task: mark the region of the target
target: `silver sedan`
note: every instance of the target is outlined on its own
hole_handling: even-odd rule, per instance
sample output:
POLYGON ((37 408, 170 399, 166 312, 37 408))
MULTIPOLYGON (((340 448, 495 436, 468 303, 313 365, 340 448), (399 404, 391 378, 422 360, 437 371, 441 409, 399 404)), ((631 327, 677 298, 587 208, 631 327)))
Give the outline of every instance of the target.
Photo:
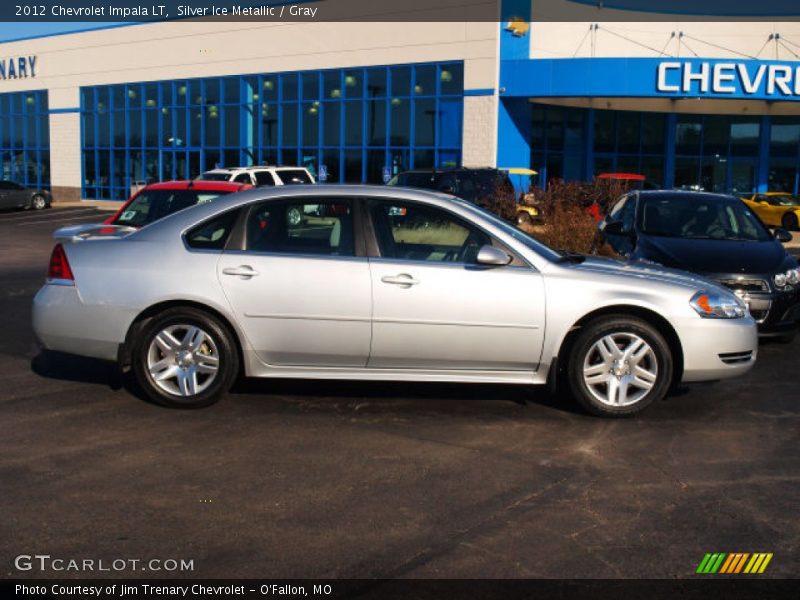
POLYGON ((556 252, 482 209, 453 197, 410 189, 361 186, 283 187, 242 192, 181 211, 138 230, 59 231, 46 282, 34 299, 33 322, 38 341, 48 349, 117 361, 132 369, 141 387, 154 400, 166 406, 198 407, 212 404, 223 396, 238 376, 411 381, 490 382, 527 385, 564 383, 587 411, 604 416, 632 415, 665 396, 676 383, 730 378, 750 370, 757 356, 756 326, 740 299, 717 284, 682 272, 556 252))

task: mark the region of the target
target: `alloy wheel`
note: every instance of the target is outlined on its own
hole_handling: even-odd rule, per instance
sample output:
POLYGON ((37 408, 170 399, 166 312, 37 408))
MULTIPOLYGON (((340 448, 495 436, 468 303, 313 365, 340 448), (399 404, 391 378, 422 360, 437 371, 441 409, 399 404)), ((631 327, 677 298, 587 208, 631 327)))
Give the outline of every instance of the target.
POLYGON ((603 336, 592 345, 583 362, 583 380, 591 395, 605 405, 616 407, 629 406, 642 400, 657 383, 659 374, 658 363, 654 350, 644 339, 635 334, 626 332, 615 332, 603 336))
POLYGON ((176 324, 164 328, 152 339, 147 352, 147 370, 152 381, 158 388, 171 395, 187 397, 199 394, 208 388, 217 377, 220 364, 220 357, 217 345, 211 335, 199 327, 188 324, 176 324))

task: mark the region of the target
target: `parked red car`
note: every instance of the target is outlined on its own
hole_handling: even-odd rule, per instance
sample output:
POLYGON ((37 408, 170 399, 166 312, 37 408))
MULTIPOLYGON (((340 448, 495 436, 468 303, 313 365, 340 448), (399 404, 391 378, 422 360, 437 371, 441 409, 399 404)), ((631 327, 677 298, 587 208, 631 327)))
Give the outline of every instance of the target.
POLYGON ((203 181, 173 181, 149 184, 140 190, 127 200, 115 214, 104 222, 105 224, 135 227, 141 227, 168 215, 193 205, 212 201, 220 196, 252 188, 252 185, 231 182, 203 181))

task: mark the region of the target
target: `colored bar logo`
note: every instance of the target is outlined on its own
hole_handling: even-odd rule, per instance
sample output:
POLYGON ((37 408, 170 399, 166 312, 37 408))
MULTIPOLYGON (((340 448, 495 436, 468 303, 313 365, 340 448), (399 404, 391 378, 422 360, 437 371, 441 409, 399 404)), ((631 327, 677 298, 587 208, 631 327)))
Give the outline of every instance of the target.
POLYGON ((697 568, 696 574, 759 574, 764 573, 773 556, 773 553, 707 553, 697 568))

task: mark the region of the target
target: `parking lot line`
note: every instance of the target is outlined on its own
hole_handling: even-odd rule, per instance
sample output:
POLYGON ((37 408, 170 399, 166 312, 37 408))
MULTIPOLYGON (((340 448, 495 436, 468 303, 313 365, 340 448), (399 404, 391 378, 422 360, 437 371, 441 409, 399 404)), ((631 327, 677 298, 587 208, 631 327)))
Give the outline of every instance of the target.
POLYGON ((39 225, 44 223, 54 226, 67 226, 73 224, 78 224, 84 222, 90 222, 95 221, 100 224, 104 221, 104 217, 97 215, 85 215, 81 216, 49 221, 33 221, 18 223, 14 224, 21 227, 29 227, 39 225))

